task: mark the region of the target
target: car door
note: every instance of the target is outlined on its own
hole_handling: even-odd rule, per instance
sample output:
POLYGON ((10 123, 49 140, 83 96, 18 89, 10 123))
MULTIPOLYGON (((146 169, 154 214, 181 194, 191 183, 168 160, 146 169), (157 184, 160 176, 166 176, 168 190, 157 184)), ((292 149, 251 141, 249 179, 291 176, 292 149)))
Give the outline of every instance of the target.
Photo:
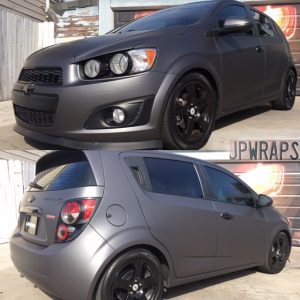
POLYGON ((210 197, 214 202, 215 209, 218 213, 218 245, 215 263, 215 270, 220 270, 229 268, 249 265, 258 263, 263 255, 264 247, 267 236, 266 221, 263 211, 256 208, 254 204, 253 193, 244 183, 234 176, 221 169, 210 166, 204 166, 205 172, 210 188, 210 197))
POLYGON ((134 188, 142 210, 151 232, 155 239, 156 239, 167 248, 173 260, 176 277, 181 278, 211 272, 214 266, 214 257, 216 253, 217 245, 218 216, 213 206, 212 201, 206 199, 201 185, 196 167, 192 162, 163 158, 152 157, 150 155, 146 157, 134 158, 130 157, 126 159, 128 166, 129 164, 131 174, 129 177, 134 178, 134 188))
POLYGON ((289 66, 289 60, 286 51, 285 45, 278 33, 271 20, 266 15, 262 14, 255 10, 250 9, 251 13, 254 19, 257 29, 257 34, 260 36, 265 53, 266 61, 266 68, 265 85, 264 92, 265 98, 274 98, 278 97, 282 83, 282 81, 288 66, 289 66))
MULTIPOLYGON (((261 46, 261 42, 260 37, 255 36, 253 30, 249 32, 241 33, 218 33, 214 35, 216 44, 220 52, 222 71, 221 77, 222 79, 223 102, 222 112, 230 111, 257 102, 263 98, 265 67, 265 55, 261 46)), ((220 28, 226 19, 232 17, 242 18, 251 20, 247 10, 243 5, 235 4, 223 5, 216 13, 213 18, 213 28, 220 28)))

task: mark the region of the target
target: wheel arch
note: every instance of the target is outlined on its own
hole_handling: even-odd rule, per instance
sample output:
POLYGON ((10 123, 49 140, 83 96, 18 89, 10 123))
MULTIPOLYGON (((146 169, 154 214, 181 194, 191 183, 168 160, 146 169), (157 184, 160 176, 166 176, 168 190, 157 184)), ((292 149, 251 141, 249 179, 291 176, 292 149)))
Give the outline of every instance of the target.
POLYGON ((188 74, 193 73, 198 73, 205 76, 209 82, 212 86, 214 90, 216 93, 217 102, 219 102, 219 89, 215 79, 211 72, 204 68, 192 68, 183 74, 177 82, 181 79, 188 74))
POLYGON ((221 82, 220 76, 221 72, 221 66, 215 66, 208 62, 208 61, 197 55, 188 55, 180 58, 171 66, 167 72, 165 79, 162 83, 158 92, 156 96, 156 102, 153 109, 160 113, 157 117, 160 124, 162 125, 163 118, 171 95, 175 87, 182 78, 188 74, 194 72, 199 73, 206 77, 216 93, 218 114, 219 116, 219 112, 222 95, 221 82))
POLYGON ((137 250, 139 249, 146 250, 150 252, 155 256, 157 257, 161 264, 163 268, 163 274, 165 282, 168 283, 168 282, 170 275, 170 261, 169 263, 165 255, 159 248, 149 244, 138 244, 133 246, 132 246, 125 249, 120 252, 112 261, 123 254, 133 250, 137 250))
MULTIPOLYGON (((291 232, 285 229, 280 232, 282 232, 286 234, 288 238, 290 247, 290 251, 291 250, 292 244, 292 239, 291 232)), ((290 253, 289 254, 290 256, 290 253)))
POLYGON ((96 293, 101 279, 111 264, 119 257, 125 254, 126 253, 136 249, 137 250, 139 249, 146 250, 152 253, 160 262, 162 266, 163 271, 164 283, 167 286, 169 286, 170 279, 171 277, 172 267, 172 263, 169 257, 168 256, 168 259, 166 254, 163 250, 158 247, 151 244, 142 243, 138 243, 133 245, 125 247, 114 253, 114 255, 108 260, 103 269, 99 270, 99 272, 96 276, 91 288, 92 290, 91 296, 92 295, 91 299, 96 299, 96 293))
POLYGON ((270 238, 266 246, 266 253, 271 246, 275 237, 280 233, 282 232, 286 234, 288 237, 289 243, 291 248, 292 244, 292 238, 291 233, 287 226, 284 224, 285 225, 277 226, 271 231, 270 238))
POLYGON ((295 66, 293 66, 295 65, 291 66, 291 69, 294 73, 295 74, 296 82, 298 81, 298 73, 295 66))

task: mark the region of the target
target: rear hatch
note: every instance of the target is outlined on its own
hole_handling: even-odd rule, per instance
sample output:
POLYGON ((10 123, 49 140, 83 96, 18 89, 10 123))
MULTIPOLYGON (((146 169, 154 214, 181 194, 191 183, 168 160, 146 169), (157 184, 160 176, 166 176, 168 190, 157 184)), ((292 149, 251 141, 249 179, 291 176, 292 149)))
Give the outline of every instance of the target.
MULTIPOLYGON (((19 230, 23 238, 31 242, 44 246, 48 246, 56 242, 61 242, 57 237, 58 227, 62 226, 70 231, 66 241, 75 238, 81 233, 89 222, 96 210, 103 195, 104 189, 104 181, 100 153, 95 151, 88 152, 78 151, 59 151, 48 154, 38 161, 36 169, 36 176, 34 180, 30 185, 20 204, 20 209, 19 230), (77 207, 81 207, 78 215, 78 220, 71 224, 65 224, 61 215, 62 210, 66 204, 78 203, 77 207), (86 203, 93 203, 93 207, 89 207, 90 217, 85 213, 86 203)), ((69 207, 70 217, 75 216, 74 205, 69 207)))

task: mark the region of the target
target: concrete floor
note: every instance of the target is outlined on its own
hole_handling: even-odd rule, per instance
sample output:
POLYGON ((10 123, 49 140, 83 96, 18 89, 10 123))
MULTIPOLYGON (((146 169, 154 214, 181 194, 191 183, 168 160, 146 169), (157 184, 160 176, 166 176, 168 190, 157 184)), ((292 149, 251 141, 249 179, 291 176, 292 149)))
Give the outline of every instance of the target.
MULTIPOLYGON (((205 280, 195 283, 171 289, 165 294, 165 299, 174 300, 241 300, 300 300, 300 287, 299 283, 300 273, 300 248, 293 248, 291 258, 283 272, 277 275, 269 275, 260 273, 253 270, 247 270, 215 278, 205 280)), ((20 277, 14 267, 9 257, 9 244, 4 244, 0 246, 0 299, 11 300, 27 299, 34 300, 45 300, 50 299, 37 288, 24 278, 20 277)))
MULTIPOLYGON (((257 140, 280 139, 287 140, 300 138, 300 124, 299 120, 300 110, 300 97, 298 97, 294 109, 288 112, 272 110, 270 106, 258 107, 233 114, 222 119, 217 122, 216 127, 208 143, 202 150, 208 150, 229 151, 229 146, 230 140, 247 139, 257 140)), ((0 149, 4 150, 15 149, 32 149, 32 147, 25 142, 23 137, 14 132, 12 128, 15 121, 11 101, 7 102, 0 102, 0 149)), ((44 149, 50 147, 46 145, 36 145, 40 148, 44 149)), ((53 145, 49 148, 53 149, 53 145)))

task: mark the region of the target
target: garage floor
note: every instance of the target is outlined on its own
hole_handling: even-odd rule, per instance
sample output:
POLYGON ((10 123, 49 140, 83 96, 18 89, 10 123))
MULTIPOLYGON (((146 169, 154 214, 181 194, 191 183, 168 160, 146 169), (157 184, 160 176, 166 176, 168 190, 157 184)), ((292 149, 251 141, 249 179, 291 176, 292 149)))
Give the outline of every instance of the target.
MULTIPOLYGON (((292 253, 290 261, 287 265, 283 272, 277 275, 269 275, 260 273, 253 270, 247 270, 228 275, 202 281, 169 290, 165 296, 165 299, 176 300, 247 300, 300 300, 300 287, 299 283, 300 273, 300 248, 293 247, 292 253)), ((9 244, 4 244, 0 246, 0 299, 11 300, 25 299, 36 300, 43 300, 50 299, 37 288, 34 288, 32 284, 24 278, 19 276, 12 263, 9 256, 9 244)))
MULTIPOLYGON (((285 112, 272 110, 270 106, 259 107, 242 111, 226 117, 218 121, 215 129, 208 143, 203 149, 209 151, 213 150, 224 151, 228 151, 230 140, 248 140, 246 139, 263 140, 274 139, 291 140, 300 137, 299 114, 300 116, 300 97, 297 97, 296 104, 293 110, 285 112)), ((32 149, 32 147, 25 142, 23 137, 14 132, 12 128, 15 122, 11 101, 0 102, 0 146, 2 150, 21 149, 32 149)), ((49 146, 35 144, 38 148, 45 149, 49 148, 49 146)))

